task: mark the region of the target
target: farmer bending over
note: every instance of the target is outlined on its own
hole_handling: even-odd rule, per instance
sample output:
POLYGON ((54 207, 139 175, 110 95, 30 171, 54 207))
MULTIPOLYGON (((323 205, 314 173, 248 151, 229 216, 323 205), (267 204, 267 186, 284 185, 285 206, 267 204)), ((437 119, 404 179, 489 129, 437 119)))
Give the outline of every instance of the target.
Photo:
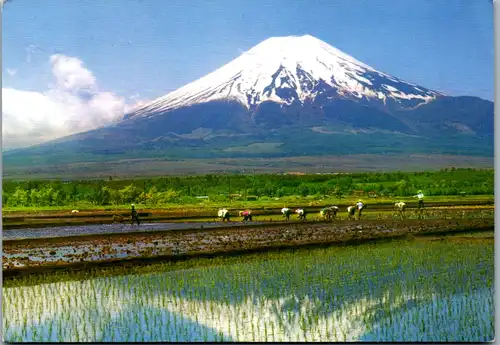
POLYGON ((290 219, 291 211, 289 208, 285 207, 281 210, 281 212, 283 216, 288 221, 290 219))
POLYGON ((405 214, 406 204, 404 202, 398 201, 400 202, 395 203, 395 207, 398 212, 403 220, 405 218, 405 214))
POLYGON ((218 217, 223 221, 227 220, 228 222, 230 221, 229 214, 228 210, 224 208, 223 209, 219 209, 218 213, 218 217))
POLYGON ((323 218, 325 218, 329 220, 331 218, 331 214, 328 208, 322 208, 320 212, 320 216, 323 218))
POLYGON ((339 210, 340 209, 336 206, 331 206, 327 209, 330 211, 330 218, 331 218, 335 219, 339 210))
POLYGON ((356 207, 354 206, 350 206, 347 208, 348 214, 348 219, 354 219, 354 216, 356 211, 356 207))
POLYGON ((241 211, 240 210, 239 215, 244 217, 243 220, 244 221, 252 221, 252 218, 251 211, 247 210, 243 211, 241 211))
POLYGON ((365 207, 365 206, 361 200, 358 200, 358 201, 355 206, 356 206, 358 213, 358 220, 362 219, 361 218, 362 211, 365 207))
POLYGON ((299 219, 303 220, 307 220, 306 219, 307 212, 303 209, 298 209, 295 211, 298 215, 299 219))
POLYGON ((331 206, 329 207, 324 208, 320 211, 320 215, 328 220, 331 220, 332 218, 336 218, 337 213, 339 209, 337 206, 331 206))
POLYGON ((132 204, 131 207, 131 214, 132 220, 131 224, 132 226, 135 220, 139 226, 140 224, 140 223, 136 209, 134 204, 132 204))

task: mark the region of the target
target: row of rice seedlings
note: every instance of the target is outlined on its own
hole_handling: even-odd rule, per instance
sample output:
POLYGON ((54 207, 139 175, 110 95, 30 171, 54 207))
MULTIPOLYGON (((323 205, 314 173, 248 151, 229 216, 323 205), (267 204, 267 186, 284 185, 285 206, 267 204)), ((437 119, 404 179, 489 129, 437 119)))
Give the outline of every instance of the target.
POLYGON ((47 284, 4 288, 4 321, 5 339, 11 341, 348 341, 371 339, 388 341, 433 340, 438 339, 476 341, 492 338, 493 332, 492 268, 493 248, 469 244, 427 243, 420 244, 384 244, 314 250, 296 255, 288 254, 265 256, 254 261, 195 269, 47 284), (460 334, 453 329, 432 335, 447 319, 460 320, 456 327, 478 331, 460 334))

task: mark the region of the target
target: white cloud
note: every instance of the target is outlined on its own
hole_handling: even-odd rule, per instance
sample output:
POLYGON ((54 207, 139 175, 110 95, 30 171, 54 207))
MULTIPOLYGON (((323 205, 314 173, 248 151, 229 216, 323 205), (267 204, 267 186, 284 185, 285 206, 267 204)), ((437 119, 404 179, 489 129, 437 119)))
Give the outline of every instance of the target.
POLYGON ((7 74, 9 74, 11 76, 15 76, 17 73, 17 69, 6 68, 7 74))
POLYGON ((64 55, 57 54, 51 56, 50 61, 52 65, 52 72, 56 80, 58 89, 68 91, 84 90, 86 89, 91 90, 95 88, 96 80, 92 73, 90 71, 83 67, 83 62, 77 58, 64 56, 64 55))
POLYGON ((98 89, 96 79, 90 71, 84 67, 82 61, 74 57, 69 57, 57 54, 50 57, 50 61, 55 81, 55 85, 44 92, 33 92, 6 88, 2 88, 2 141, 4 149, 29 146, 72 134, 89 130, 104 126, 120 120, 126 111, 135 106, 128 105, 124 98, 109 92, 103 92, 98 89))

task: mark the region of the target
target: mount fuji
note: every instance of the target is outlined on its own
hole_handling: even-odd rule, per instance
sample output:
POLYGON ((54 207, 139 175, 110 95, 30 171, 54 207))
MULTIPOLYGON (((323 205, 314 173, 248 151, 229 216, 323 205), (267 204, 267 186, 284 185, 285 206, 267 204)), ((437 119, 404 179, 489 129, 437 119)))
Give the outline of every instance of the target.
POLYGON ((78 161, 92 157, 120 158, 161 157, 165 158, 266 157, 376 153, 430 153, 493 156, 493 103, 476 97, 463 96, 453 97, 395 77, 369 66, 334 47, 310 35, 269 38, 213 72, 126 114, 120 122, 110 126, 70 136, 30 148, 10 151, 4 154, 5 164, 19 160, 57 164, 78 153, 78 161))
POLYGON ((182 107, 219 100, 234 100, 249 110, 254 110, 262 103, 268 101, 288 106, 296 103, 303 104, 317 100, 347 99, 362 100, 381 106, 395 109, 413 107, 434 100, 440 93, 403 81, 374 69, 320 40, 309 35, 294 37, 276 37, 268 39, 246 52, 231 62, 210 74, 148 104, 128 115, 127 118, 154 116, 159 113, 171 111, 182 107))

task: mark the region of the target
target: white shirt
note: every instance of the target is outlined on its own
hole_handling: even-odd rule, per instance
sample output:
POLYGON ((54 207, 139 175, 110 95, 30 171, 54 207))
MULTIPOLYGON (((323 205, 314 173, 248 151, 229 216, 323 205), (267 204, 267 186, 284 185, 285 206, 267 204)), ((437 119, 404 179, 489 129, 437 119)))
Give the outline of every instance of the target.
POLYGON ((289 211, 289 208, 284 208, 280 211, 284 214, 289 211))
POLYGON ((421 200, 425 197, 424 196, 423 193, 418 193, 420 194, 417 194, 418 199, 421 200))
POLYGON ((361 202, 359 202, 355 205, 357 205, 358 209, 362 209, 363 207, 363 203, 361 202))

